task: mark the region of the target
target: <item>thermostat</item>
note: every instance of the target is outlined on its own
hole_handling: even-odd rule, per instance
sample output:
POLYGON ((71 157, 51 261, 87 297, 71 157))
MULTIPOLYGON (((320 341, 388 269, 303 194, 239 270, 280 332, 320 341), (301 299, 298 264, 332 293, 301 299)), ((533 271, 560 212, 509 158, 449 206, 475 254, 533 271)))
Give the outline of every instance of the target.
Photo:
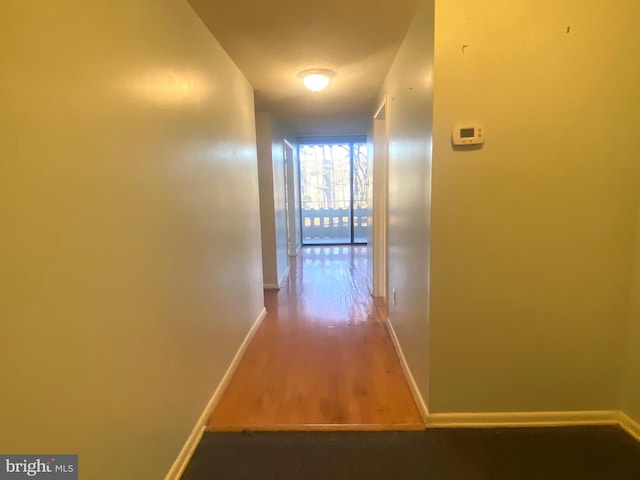
POLYGON ((467 145, 482 144, 484 141, 484 130, 482 126, 477 124, 476 125, 470 124, 460 124, 453 127, 452 140, 453 145, 467 145))

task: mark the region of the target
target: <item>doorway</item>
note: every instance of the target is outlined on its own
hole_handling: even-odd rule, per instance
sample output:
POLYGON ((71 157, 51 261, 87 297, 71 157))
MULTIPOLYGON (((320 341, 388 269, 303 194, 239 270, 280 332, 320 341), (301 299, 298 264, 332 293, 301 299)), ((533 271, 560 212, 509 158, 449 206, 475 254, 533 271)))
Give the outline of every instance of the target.
POLYGON ((308 141, 300 140, 298 154, 300 169, 301 221, 302 245, 355 244, 366 244, 368 235, 368 151, 366 138, 352 138, 320 141, 316 139, 308 141))

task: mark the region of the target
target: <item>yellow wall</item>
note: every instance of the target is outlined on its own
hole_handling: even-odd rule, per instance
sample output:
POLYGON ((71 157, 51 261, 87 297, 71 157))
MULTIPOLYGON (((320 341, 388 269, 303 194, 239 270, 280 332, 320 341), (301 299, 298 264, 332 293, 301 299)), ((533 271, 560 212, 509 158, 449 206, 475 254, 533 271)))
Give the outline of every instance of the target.
POLYGON ((257 156, 258 162, 261 241, 263 281, 265 287, 274 288, 278 284, 277 267, 277 261, 275 243, 276 230, 275 228, 273 184, 273 171, 271 133, 271 115, 266 112, 256 112, 256 119, 257 156))
POLYGON ((389 291, 389 314, 413 374, 431 413, 614 409, 621 408, 640 419, 640 313, 640 264, 636 265, 631 318, 627 321, 637 218, 638 192, 638 157, 633 140, 639 128, 640 34, 633 22, 640 10, 633 1, 610 4, 602 0, 537 3, 500 1, 489 6, 470 1, 436 3, 435 17, 435 59, 430 58, 433 35, 432 2, 425 1, 391 68, 382 93, 388 95, 389 137, 389 288, 397 290, 396 306, 389 291), (450 140, 453 124, 459 121, 483 122, 488 140, 481 149, 453 150, 450 140))
MULTIPOLYGON (((436 4, 431 300, 430 403, 431 412, 518 411, 608 409, 617 406, 617 393, 636 223, 638 107, 640 39, 635 19, 640 18, 640 6, 634 1, 577 0, 532 2, 500 0, 488 4, 464 0, 436 4), (451 128, 456 121, 479 121, 485 124, 486 142, 481 150, 453 152, 450 142, 451 128)), ((637 358, 633 367, 637 383, 637 358)))
POLYGON ((262 306, 258 201, 252 88, 184 0, 26 2, 21 0, 4 0, 0 6, 0 270, 0 336, 3 345, 0 354, 0 450, 4 453, 80 453, 80 478, 103 479, 156 479, 164 477, 262 306))
POLYGON ((389 292, 387 292, 389 315, 413 375, 426 401, 428 390, 428 356, 429 229, 431 172, 431 157, 433 53, 433 0, 424 2, 412 24, 387 77, 382 93, 387 98, 386 113, 388 124, 388 279, 389 292), (396 303, 393 302, 393 289, 396 289, 396 303))

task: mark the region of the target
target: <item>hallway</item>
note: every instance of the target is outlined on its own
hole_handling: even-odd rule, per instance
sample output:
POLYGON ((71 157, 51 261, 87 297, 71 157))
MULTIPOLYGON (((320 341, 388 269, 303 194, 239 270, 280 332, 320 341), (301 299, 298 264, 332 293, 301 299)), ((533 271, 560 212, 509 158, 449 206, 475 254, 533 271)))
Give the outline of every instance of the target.
POLYGON ((271 290, 265 291, 265 302, 268 313, 247 350, 221 400, 211 416, 208 430, 225 431, 244 430, 352 429, 361 430, 415 430, 424 428, 384 322, 386 314, 382 305, 373 301, 366 284, 366 246, 333 246, 329 247, 304 247, 296 258, 291 258, 291 270, 287 283, 280 291, 271 290))

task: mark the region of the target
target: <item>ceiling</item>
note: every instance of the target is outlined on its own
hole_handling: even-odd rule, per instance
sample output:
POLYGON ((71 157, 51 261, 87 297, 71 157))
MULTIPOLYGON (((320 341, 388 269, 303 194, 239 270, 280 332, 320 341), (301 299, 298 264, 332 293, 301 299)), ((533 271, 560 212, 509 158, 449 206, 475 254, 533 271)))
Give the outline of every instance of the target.
POLYGON ((269 112, 289 126, 295 136, 318 135, 363 134, 367 132, 375 105, 376 97, 417 8, 418 0, 399 0, 376 2, 364 0, 188 0, 191 5, 255 89, 256 110, 269 112), (312 68, 329 68, 337 74, 326 90, 316 93, 307 90, 299 77, 299 72, 312 68))

